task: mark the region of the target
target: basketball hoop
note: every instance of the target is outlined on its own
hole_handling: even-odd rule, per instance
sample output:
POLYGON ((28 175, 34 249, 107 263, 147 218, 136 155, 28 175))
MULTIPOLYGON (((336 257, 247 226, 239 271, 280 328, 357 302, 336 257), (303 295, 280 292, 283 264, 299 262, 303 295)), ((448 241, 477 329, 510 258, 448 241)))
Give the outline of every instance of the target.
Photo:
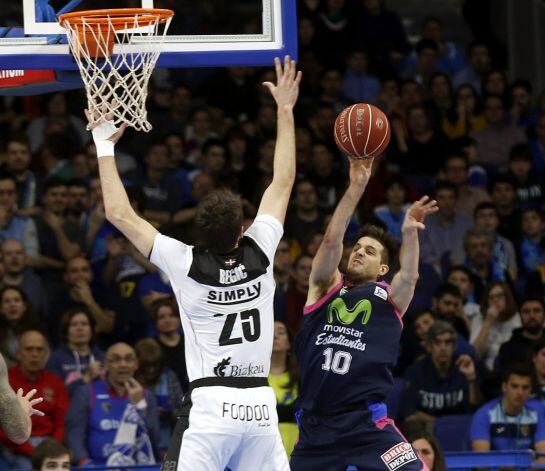
POLYGON ((89 115, 94 122, 106 114, 117 124, 124 123, 136 129, 148 132, 153 127, 147 120, 146 102, 149 79, 160 54, 160 49, 173 16, 174 11, 163 9, 113 9, 82 11, 59 15, 60 25, 66 29, 70 49, 82 76, 87 94, 89 115), (155 41, 141 40, 153 36, 155 41))

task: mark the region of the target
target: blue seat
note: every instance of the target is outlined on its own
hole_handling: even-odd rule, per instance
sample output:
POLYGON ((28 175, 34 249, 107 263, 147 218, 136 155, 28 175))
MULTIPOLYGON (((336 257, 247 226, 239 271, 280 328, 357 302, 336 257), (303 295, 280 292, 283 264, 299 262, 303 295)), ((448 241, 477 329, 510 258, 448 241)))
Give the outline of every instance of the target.
POLYGON ((438 417, 435 423, 435 435, 440 443, 443 451, 465 451, 470 449, 470 442, 469 437, 472 415, 470 414, 463 414, 461 415, 449 415, 438 417))
POLYGON ((400 396, 402 391, 404 387, 405 382, 403 378, 394 378, 394 384, 388 394, 386 398, 386 402, 388 413, 388 417, 393 419, 397 418, 399 407, 400 396))

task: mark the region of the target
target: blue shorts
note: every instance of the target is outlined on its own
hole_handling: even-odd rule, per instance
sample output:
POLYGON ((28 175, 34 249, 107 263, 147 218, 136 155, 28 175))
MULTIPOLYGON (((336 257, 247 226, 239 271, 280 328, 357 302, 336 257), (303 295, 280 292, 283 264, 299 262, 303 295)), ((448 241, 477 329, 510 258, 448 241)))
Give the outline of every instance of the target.
POLYGON ((319 415, 300 410, 297 414, 300 435, 300 439, 291 456, 290 466, 292 471, 428 471, 426 466, 420 460, 416 452, 399 431, 392 420, 387 418, 385 407, 377 407, 372 410, 367 409, 346 411, 335 414, 319 415))

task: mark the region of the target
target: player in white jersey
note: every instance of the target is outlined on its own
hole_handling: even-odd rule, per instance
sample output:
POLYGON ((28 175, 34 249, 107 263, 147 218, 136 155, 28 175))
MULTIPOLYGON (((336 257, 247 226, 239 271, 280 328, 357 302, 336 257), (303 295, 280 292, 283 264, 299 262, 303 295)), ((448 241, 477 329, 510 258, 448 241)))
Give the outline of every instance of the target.
POLYGON ((124 131, 105 120, 93 128, 93 137, 96 145, 106 216, 140 251, 169 276, 180 310, 185 337, 186 358, 190 385, 162 471, 223 471, 226 465, 234 471, 255 470, 290 470, 278 429, 275 394, 267 385, 274 332, 273 305, 274 288, 273 265, 274 255, 283 232, 283 223, 296 173, 295 164, 295 136, 293 110, 298 95, 301 72, 297 73, 295 62, 286 57, 283 66, 279 59, 275 60, 277 84, 265 83, 277 103, 277 133, 273 179, 263 195, 255 221, 246 232, 242 233, 242 211, 240 198, 226 190, 218 190, 205 197, 196 210, 195 223, 200 242, 194 247, 160 234, 153 226, 136 214, 130 204, 118 174, 114 158, 114 146, 124 131))

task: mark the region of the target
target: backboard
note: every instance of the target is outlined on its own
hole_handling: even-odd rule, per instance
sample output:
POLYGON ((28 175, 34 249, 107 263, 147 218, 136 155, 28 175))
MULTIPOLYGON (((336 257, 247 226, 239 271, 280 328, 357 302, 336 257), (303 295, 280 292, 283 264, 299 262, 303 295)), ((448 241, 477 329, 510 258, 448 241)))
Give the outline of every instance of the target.
MULTIPOLYGON (((16 71, 20 69, 52 69, 58 71, 77 70, 77 65, 70 54, 64 31, 57 22, 57 15, 68 12, 108 8, 168 8, 176 11, 156 67, 175 68, 237 65, 272 65, 274 57, 289 54, 296 59, 297 51, 297 33, 295 0, 10 0, 3 4, 0 13, 0 71, 16 71)), ((138 47, 138 42, 127 46, 114 46, 114 55, 122 47, 138 47)))

